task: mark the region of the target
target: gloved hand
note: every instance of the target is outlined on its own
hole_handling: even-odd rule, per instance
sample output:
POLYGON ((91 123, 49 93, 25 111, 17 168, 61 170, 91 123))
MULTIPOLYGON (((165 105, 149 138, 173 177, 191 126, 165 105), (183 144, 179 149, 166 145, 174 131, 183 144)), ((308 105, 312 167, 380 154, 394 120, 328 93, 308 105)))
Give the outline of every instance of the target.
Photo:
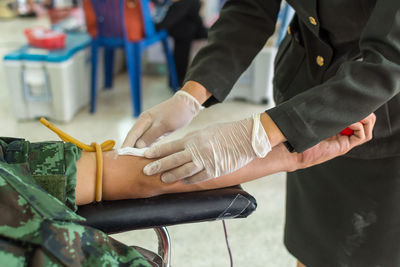
POLYGON ((182 91, 178 91, 174 96, 167 100, 142 113, 139 117, 138 120, 130 130, 123 143, 123 147, 132 147, 143 148, 149 146, 160 137, 164 136, 190 123, 193 118, 197 115, 202 108, 201 104, 193 96, 186 92, 182 91))
POLYGON ((264 158, 271 149, 268 137, 260 121, 260 113, 250 118, 243 120, 234 122, 218 124, 190 134, 179 140, 163 144, 157 144, 148 149, 145 153, 145 158, 153 158, 164 157, 145 166, 144 171, 145 175, 151 175, 164 172, 161 176, 162 181, 169 183, 184 179, 182 182, 187 184, 199 182, 231 173, 244 166, 256 157, 264 158))

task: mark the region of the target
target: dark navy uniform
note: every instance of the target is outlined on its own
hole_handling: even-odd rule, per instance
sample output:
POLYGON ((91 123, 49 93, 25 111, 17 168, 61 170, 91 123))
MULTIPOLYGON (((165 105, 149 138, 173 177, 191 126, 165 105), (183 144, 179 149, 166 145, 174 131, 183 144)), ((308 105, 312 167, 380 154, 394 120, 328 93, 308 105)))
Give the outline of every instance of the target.
MULTIPOLYGON (((400 266, 400 212, 398 207, 400 200, 400 0, 291 0, 287 2, 297 11, 275 58, 274 94, 276 107, 266 111, 287 138, 287 146, 293 151, 302 152, 326 138, 335 135, 347 126, 362 119, 374 111, 377 116, 373 140, 350 151, 347 155, 317 166, 289 174, 287 185, 287 207, 285 235, 285 243, 290 252, 307 266, 400 266)), ((277 0, 228 0, 221 12, 220 18, 209 32, 209 45, 198 53, 185 79, 200 82, 213 95, 206 105, 223 101, 240 75, 245 70, 273 32, 281 2, 277 0)))

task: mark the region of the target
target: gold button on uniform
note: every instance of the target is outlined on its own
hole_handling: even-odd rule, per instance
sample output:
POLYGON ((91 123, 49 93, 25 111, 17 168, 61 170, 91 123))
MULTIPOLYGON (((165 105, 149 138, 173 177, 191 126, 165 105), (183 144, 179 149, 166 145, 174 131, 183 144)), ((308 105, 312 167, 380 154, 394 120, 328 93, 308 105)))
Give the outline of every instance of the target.
POLYGON ((291 34, 291 27, 289 26, 288 25, 287 32, 290 36, 291 34))
POLYGON ((316 24, 317 26, 317 22, 315 18, 311 16, 308 18, 310 23, 315 26, 316 24))
POLYGON ((321 68, 324 64, 324 58, 322 56, 317 56, 316 59, 317 66, 318 64, 321 68))

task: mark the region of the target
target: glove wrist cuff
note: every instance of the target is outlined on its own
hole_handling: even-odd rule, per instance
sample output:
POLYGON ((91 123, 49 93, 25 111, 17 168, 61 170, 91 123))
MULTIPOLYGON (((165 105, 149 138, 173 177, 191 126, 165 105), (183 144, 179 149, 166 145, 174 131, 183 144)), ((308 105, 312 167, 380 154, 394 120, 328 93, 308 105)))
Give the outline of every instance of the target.
POLYGON ((181 96, 185 98, 185 99, 190 101, 193 113, 196 115, 204 108, 196 98, 190 94, 184 91, 180 90, 174 94, 176 95, 174 96, 181 96))

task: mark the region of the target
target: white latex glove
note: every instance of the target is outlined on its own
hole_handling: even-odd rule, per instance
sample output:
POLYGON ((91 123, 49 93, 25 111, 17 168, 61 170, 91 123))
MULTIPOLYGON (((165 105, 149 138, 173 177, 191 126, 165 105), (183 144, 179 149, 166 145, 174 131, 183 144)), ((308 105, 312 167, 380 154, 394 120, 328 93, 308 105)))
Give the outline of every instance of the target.
POLYGON ((187 184, 196 183, 231 173, 246 165, 256 157, 264 158, 271 149, 271 145, 260 121, 260 114, 256 114, 251 118, 234 122, 217 124, 212 126, 190 134, 179 140, 163 144, 157 144, 148 149, 145 153, 145 157, 150 158, 164 157, 145 166, 144 171, 145 175, 152 175, 158 173, 162 173, 161 178, 163 182, 170 183, 179 180, 187 184))
POLYGON ((149 146, 159 138, 168 134, 190 123, 190 122, 199 112, 202 108, 201 104, 190 94, 184 91, 178 91, 174 96, 167 100, 142 113, 139 117, 137 121, 130 130, 124 141, 122 147, 132 147, 143 148, 149 146))

